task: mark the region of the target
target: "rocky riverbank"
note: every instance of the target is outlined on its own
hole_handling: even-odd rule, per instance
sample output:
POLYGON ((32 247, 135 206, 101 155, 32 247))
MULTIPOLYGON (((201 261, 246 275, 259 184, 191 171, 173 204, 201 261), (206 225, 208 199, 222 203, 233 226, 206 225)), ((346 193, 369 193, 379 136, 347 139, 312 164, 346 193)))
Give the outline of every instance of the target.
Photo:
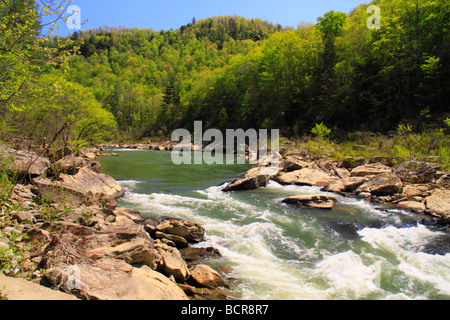
POLYGON ((113 178, 100 172, 100 163, 95 160, 99 149, 85 149, 76 154, 67 149, 51 160, 30 151, 17 151, 2 144, 0 151, 2 157, 10 160, 14 171, 23 177, 22 182, 13 188, 9 201, 0 210, 0 265, 4 275, 0 276, 0 296, 7 299, 60 299, 67 298, 111 300, 152 300, 227 299, 232 297, 226 277, 201 262, 206 258, 220 258, 220 253, 216 248, 191 246, 205 241, 204 227, 192 222, 169 217, 158 219, 144 219, 137 210, 118 207, 116 202, 125 192, 113 178), (44 293, 40 296, 33 294, 19 294, 31 291, 44 293), (42 286, 53 289, 46 291, 42 286), (60 292, 68 294, 63 297, 60 292))
MULTIPOLYGON (((283 185, 291 184, 322 187, 322 191, 363 199, 410 211, 424 216, 424 221, 435 223, 446 226, 450 225, 450 173, 439 170, 439 165, 433 162, 429 162, 414 160, 394 166, 392 158, 378 157, 369 158, 357 157, 348 157, 341 161, 336 161, 328 158, 314 159, 304 150, 298 153, 292 152, 288 153, 281 147, 280 166, 278 172, 269 174, 259 169, 271 163, 263 160, 258 163, 258 167, 251 169, 240 178, 233 181, 226 186, 223 191, 233 191, 253 189, 265 186, 269 180, 273 180, 283 185)), ((302 207, 331 209, 337 201, 331 196, 326 198, 315 196, 310 199, 287 199, 283 202, 302 207)), ((106 144, 99 148, 108 147, 155 150, 159 151, 170 150, 175 146, 176 142, 162 140, 158 142, 151 142, 135 144, 106 144)), ((192 144, 191 151, 195 149, 192 144)))
POLYGON ((337 201, 331 194, 334 193, 350 197, 355 197, 396 207, 424 215, 424 221, 438 224, 448 227, 450 222, 450 175, 446 172, 438 171, 432 164, 420 161, 409 161, 395 166, 389 165, 389 159, 380 159, 348 158, 343 161, 336 161, 329 159, 312 160, 306 153, 281 156, 279 171, 269 175, 259 167, 251 169, 240 178, 229 183, 222 191, 232 191, 254 189, 265 186, 269 180, 273 180, 283 185, 320 186, 322 191, 329 192, 331 196, 318 195, 294 197, 282 200, 283 202, 300 207, 327 209, 331 209, 337 201))

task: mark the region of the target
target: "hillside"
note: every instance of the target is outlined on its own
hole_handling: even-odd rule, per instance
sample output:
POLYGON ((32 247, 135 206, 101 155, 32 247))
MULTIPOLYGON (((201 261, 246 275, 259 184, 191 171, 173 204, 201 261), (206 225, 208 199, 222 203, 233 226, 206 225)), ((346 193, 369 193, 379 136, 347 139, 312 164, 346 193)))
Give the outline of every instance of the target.
POLYGON ((385 132, 396 129, 399 123, 409 123, 418 128, 426 124, 442 126, 449 109, 448 94, 450 65, 448 3, 444 1, 422 1, 418 8, 404 0, 388 1, 376 1, 383 13, 383 27, 379 30, 367 28, 367 5, 363 4, 348 15, 331 12, 320 18, 317 25, 302 24, 295 30, 286 30, 261 20, 250 20, 240 17, 215 17, 191 23, 177 30, 163 31, 106 28, 72 35, 76 45, 80 45, 80 54, 71 60, 70 79, 92 89, 97 100, 116 117, 120 130, 139 138, 150 135, 167 135, 174 129, 181 127, 190 128, 194 119, 203 120, 207 127, 226 128, 278 127, 287 136, 307 134, 312 124, 323 122, 337 131, 371 130, 377 132, 385 132))
MULTIPOLYGON (((192 129, 194 120, 202 120, 205 128, 279 128, 284 137, 300 137, 311 132, 311 128, 322 123, 331 129, 332 138, 346 138, 348 133, 366 131, 385 134, 399 129, 400 124, 417 133, 440 129, 445 130, 450 108, 450 16, 450 4, 444 0, 412 2, 405 0, 374 0, 383 16, 380 29, 369 28, 371 15, 363 3, 349 14, 331 11, 318 18, 317 24, 301 24, 295 29, 286 29, 259 19, 247 19, 237 16, 214 17, 192 22, 176 30, 160 31, 108 27, 73 33, 69 38, 51 37, 33 43, 41 49, 29 48, 23 40, 24 52, 47 52, 22 63, 19 52, 10 55, 22 68, 11 69, 12 75, 4 87, 4 111, 9 111, 7 125, 18 131, 28 132, 42 143, 44 137, 53 141, 63 140, 77 145, 98 140, 137 140, 151 136, 169 136, 175 128, 192 129), (30 86, 19 89, 17 80, 22 79, 30 86), (20 112, 34 105, 26 114, 20 112)), ((24 38, 17 33, 18 42, 24 38)))

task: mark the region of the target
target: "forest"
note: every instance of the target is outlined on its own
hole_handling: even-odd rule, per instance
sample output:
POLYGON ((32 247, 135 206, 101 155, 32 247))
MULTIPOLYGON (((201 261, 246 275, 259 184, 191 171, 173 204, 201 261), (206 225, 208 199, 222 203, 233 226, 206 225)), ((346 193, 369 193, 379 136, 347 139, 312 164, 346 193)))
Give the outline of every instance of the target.
POLYGON ((331 11, 318 18, 316 23, 301 23, 295 28, 286 28, 258 19, 248 19, 238 16, 218 16, 191 22, 175 30, 130 29, 105 26, 98 29, 75 32, 68 37, 53 36, 53 24, 43 25, 43 17, 60 14, 62 6, 55 6, 53 1, 44 1, 38 6, 35 0, 0 1, 0 114, 2 134, 21 132, 41 143, 60 143, 76 145, 101 141, 138 140, 156 136, 170 137, 171 132, 178 128, 192 129, 195 120, 202 120, 205 128, 279 128, 283 137, 292 138, 311 134, 311 128, 318 123, 330 130, 332 138, 343 139, 356 132, 373 132, 379 134, 397 133, 401 126, 417 133, 439 130, 448 133, 450 122, 450 3, 445 0, 375 0, 368 4, 362 4, 349 13, 331 11), (380 7, 381 28, 368 28, 369 4, 380 7))

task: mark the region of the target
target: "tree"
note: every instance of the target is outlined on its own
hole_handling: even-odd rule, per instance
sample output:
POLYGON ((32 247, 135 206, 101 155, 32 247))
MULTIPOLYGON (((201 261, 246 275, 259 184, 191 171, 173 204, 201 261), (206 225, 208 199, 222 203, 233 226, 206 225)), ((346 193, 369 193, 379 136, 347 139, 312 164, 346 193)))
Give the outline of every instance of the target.
POLYGON ((21 99, 43 89, 36 86, 36 81, 44 70, 50 66, 61 65, 65 57, 57 52, 62 46, 54 48, 43 45, 47 40, 39 38, 44 26, 49 26, 48 34, 52 33, 57 20, 62 17, 64 0, 60 1, 42 0, 39 8, 34 0, 1 0, 0 6, 0 117, 4 116, 8 110, 22 110, 21 99), (39 21, 46 16, 50 21, 44 25, 39 21), (40 7, 43 12, 38 12, 40 7))

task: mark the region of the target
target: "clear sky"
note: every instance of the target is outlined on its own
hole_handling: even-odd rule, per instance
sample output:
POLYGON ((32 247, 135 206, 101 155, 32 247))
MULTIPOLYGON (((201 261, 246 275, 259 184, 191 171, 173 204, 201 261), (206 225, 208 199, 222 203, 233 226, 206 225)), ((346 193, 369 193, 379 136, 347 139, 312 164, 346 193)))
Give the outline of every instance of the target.
MULTIPOLYGON (((280 24, 285 27, 290 26, 296 27, 301 22, 315 22, 318 17, 331 10, 348 13, 360 4, 370 2, 363 0, 221 0, 96 0, 74 0, 72 4, 79 6, 81 10, 81 20, 90 20, 81 26, 81 30, 91 29, 101 27, 106 25, 115 27, 124 26, 131 28, 151 28, 155 30, 165 30, 176 29, 191 22, 194 16, 197 20, 209 17, 221 15, 238 15, 248 18, 260 18, 276 24, 280 24)), ((64 36, 74 31, 69 29, 63 22, 56 33, 64 36)))

